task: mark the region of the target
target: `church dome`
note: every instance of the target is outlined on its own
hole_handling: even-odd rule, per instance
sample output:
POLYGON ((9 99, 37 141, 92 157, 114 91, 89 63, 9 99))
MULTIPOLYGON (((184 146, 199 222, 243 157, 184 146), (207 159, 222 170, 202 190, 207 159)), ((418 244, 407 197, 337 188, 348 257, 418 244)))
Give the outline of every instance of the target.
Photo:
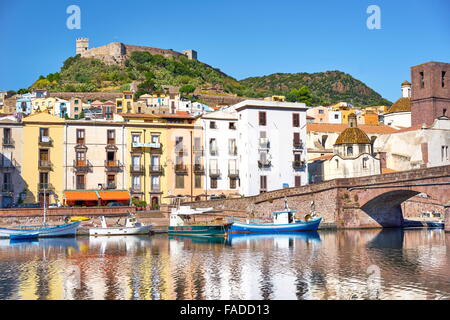
POLYGON ((389 109, 386 113, 386 114, 400 112, 410 112, 411 110, 411 99, 409 98, 403 97, 399 99, 389 108, 389 109))
POLYGON ((335 145, 348 144, 371 144, 371 142, 369 138, 365 132, 360 129, 356 127, 349 127, 344 130, 338 137, 335 143, 335 145))
POLYGON ((411 86, 411 83, 408 81, 406 80, 400 85, 405 86, 411 86))

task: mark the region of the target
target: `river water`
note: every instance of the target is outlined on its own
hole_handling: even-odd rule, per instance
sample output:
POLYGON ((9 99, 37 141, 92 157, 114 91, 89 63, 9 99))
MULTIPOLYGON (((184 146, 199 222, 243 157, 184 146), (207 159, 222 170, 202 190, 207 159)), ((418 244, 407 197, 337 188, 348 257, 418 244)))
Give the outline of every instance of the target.
POLYGON ((450 234, 440 229, 426 229, 414 230, 386 229, 374 230, 320 231, 315 233, 239 236, 227 239, 213 238, 174 237, 165 235, 113 237, 109 238, 46 239, 33 242, 12 242, 0 239, 0 299, 242 299, 450 299, 450 234))

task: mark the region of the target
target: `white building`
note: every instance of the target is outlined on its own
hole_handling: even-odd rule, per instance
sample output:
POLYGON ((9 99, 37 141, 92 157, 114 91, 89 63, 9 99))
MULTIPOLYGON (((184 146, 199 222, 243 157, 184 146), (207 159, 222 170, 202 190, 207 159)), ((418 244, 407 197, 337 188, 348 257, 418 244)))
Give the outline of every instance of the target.
POLYGON ((433 124, 429 127, 418 125, 413 127, 400 130, 398 132, 381 136, 375 142, 374 146, 376 151, 382 155, 384 167, 397 171, 411 170, 426 167, 430 167, 450 165, 450 118, 446 117, 436 118, 433 124))
POLYGON ((411 84, 407 81, 402 82, 402 97, 395 102, 384 115, 384 124, 395 127, 411 127, 411 84))
POLYGON ((268 191, 276 190, 281 188, 298 186, 307 184, 306 150, 305 146, 306 136, 306 114, 307 108, 304 103, 291 103, 271 101, 246 100, 230 107, 236 111, 238 120, 237 126, 238 140, 237 147, 239 151, 239 165, 240 193, 246 196, 252 196, 268 191))
MULTIPOLYGON (((238 139, 237 123, 238 117, 236 111, 230 108, 220 110, 204 115, 201 119, 203 127, 205 146, 205 169, 205 190, 208 195, 215 195, 239 193, 239 161, 237 145, 238 139)), ((194 170, 201 165, 201 159, 194 159, 194 170)))

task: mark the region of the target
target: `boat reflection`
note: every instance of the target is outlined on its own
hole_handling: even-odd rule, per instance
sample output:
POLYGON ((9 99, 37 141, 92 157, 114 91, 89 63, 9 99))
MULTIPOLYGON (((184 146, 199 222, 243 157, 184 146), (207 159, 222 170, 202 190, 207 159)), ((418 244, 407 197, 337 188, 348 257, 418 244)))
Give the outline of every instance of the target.
POLYGON ((319 233, 316 231, 309 231, 305 232, 279 233, 241 233, 229 234, 227 240, 227 244, 232 245, 248 244, 258 242, 262 242, 273 241, 277 246, 281 246, 286 242, 289 246, 289 242, 300 241, 307 243, 320 243, 321 241, 319 233))
POLYGON ((221 236, 213 237, 215 236, 205 236, 185 235, 170 235, 168 236, 169 240, 173 240, 185 242, 188 242, 196 244, 224 244, 227 242, 226 241, 225 237, 221 236))
POLYGON ((20 240, 0 239, 0 247, 9 247, 22 248, 27 249, 32 247, 37 248, 45 248, 49 247, 58 248, 73 248, 79 251, 79 247, 75 237, 69 237, 65 238, 44 238, 24 240, 20 240))

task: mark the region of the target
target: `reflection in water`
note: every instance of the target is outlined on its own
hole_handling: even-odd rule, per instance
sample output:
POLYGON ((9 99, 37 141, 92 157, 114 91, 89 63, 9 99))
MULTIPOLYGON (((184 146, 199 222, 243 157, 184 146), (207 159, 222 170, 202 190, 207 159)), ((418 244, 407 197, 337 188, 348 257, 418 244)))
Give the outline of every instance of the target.
POLYGON ((379 299, 450 299, 450 234, 438 229, 432 230, 387 230, 362 230, 328 231, 288 234, 269 234, 233 235, 228 238, 216 238, 184 236, 134 236, 67 239, 44 239, 28 242, 12 242, 8 240, 0 240, 0 299, 250 299, 365 299, 369 297, 369 271, 379 267, 379 299))

